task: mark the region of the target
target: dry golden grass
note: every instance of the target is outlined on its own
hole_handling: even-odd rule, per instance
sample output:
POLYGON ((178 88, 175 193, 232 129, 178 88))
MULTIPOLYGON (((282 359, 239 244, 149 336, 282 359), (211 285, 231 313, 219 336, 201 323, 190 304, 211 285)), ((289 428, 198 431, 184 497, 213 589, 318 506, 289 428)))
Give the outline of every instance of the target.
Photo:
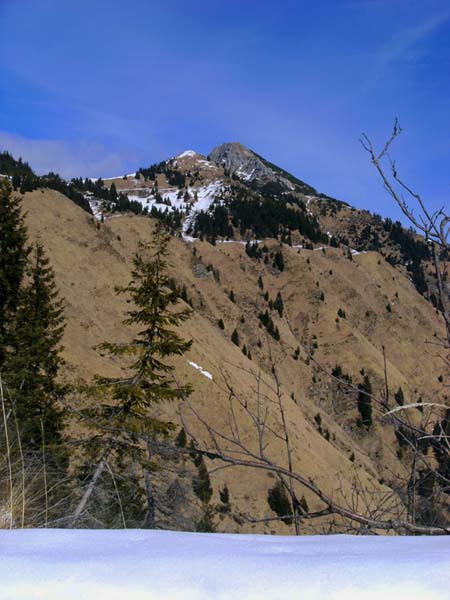
MULTIPOLYGON (((307 344, 317 340, 316 359, 329 369, 338 364, 357 381, 361 380, 360 369, 364 368, 378 392, 383 386, 383 344, 386 349, 389 386, 393 392, 401 385, 407 400, 430 399, 438 389, 439 364, 424 343, 443 326, 431 305, 417 293, 408 279, 388 264, 376 253, 358 255, 350 262, 339 249, 307 251, 283 247, 287 267, 282 274, 248 257, 242 244, 188 244, 175 238, 171 245, 172 275, 185 286, 195 308, 192 319, 183 327, 183 334, 195 340, 189 355, 176 361, 178 379, 193 384, 192 402, 213 424, 222 428, 227 426, 227 394, 223 384, 224 372, 238 393, 252 401, 255 396, 255 379, 251 372, 262 368, 263 377, 268 383, 272 381, 266 336, 258 321, 258 311, 268 308, 256 281, 260 274, 272 299, 281 291, 287 316, 282 320, 272 313, 281 334, 281 344, 271 340, 270 346, 283 388, 295 449, 295 461, 306 475, 319 481, 328 494, 351 497, 355 473, 365 490, 380 492, 387 489, 378 481, 390 471, 403 472, 397 457, 395 437, 390 429, 376 423, 374 435, 359 438, 352 430, 356 416, 356 409, 337 414, 332 410, 333 388, 328 379, 301 350, 300 360, 294 360, 293 353, 300 342, 307 344), (220 282, 215 281, 211 271, 205 277, 196 277, 192 267, 199 262, 219 270, 220 282), (235 326, 252 355, 251 362, 229 339, 235 326), (329 442, 318 432, 313 418, 319 413, 330 434, 329 442), (187 363, 193 360, 213 375, 213 382, 187 363), (346 318, 335 322, 338 308, 345 309, 346 318), (313 294, 323 290, 325 301, 317 300, 313 294), (236 303, 228 299, 229 290, 235 291, 236 303), (216 325, 219 318, 224 319, 225 331, 216 325), (389 302, 392 312, 385 310, 389 302)), ((132 256, 141 240, 149 240, 152 222, 144 217, 120 216, 111 218, 101 225, 59 193, 39 190, 25 195, 24 204, 31 238, 42 240, 54 267, 57 283, 66 302, 67 327, 64 342, 64 357, 67 362, 67 374, 72 377, 90 378, 95 374, 113 375, 121 372, 121 364, 100 355, 93 347, 100 342, 126 340, 130 334, 122 324, 127 305, 125 297, 115 295, 114 286, 128 283, 132 256)), ((265 474, 226 469, 212 475, 215 498, 218 502, 218 490, 227 483, 233 509, 261 517, 271 515, 266 499, 273 480, 265 474)), ((225 531, 290 531, 284 524, 237 524, 226 516, 218 528, 225 531)), ((285 460, 282 444, 274 443, 271 451, 278 461, 285 460)), ((174 419, 178 419, 174 406, 163 409, 174 419)), ((191 420, 190 424, 197 435, 203 435, 201 428, 191 420)), ((310 508, 316 508, 314 501, 305 493, 310 508)), ((243 430, 251 435, 248 423, 242 421, 243 430)))

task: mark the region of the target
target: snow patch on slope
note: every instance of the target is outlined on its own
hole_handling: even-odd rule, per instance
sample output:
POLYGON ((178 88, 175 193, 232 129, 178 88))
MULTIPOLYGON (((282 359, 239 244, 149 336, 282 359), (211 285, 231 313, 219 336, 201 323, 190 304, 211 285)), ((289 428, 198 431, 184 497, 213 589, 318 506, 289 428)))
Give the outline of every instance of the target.
POLYGON ((122 179, 125 177, 129 178, 129 177, 133 178, 136 176, 136 172, 132 173, 119 176, 113 177, 102 178, 103 181, 108 181, 113 180, 122 179))
POLYGON ((174 209, 185 210, 186 208, 186 204, 183 195, 180 199, 178 196, 179 190, 175 188, 169 188, 165 189, 160 189, 159 192, 162 198, 166 202, 159 202, 149 189, 141 189, 141 194, 147 192, 146 197, 138 194, 127 194, 128 199, 131 201, 135 201, 141 204, 143 208, 148 208, 149 212, 154 207, 159 210, 173 212, 174 209))
POLYGON ((196 152, 192 150, 187 150, 183 152, 175 157, 176 158, 194 157, 197 156, 197 152, 196 152))
POLYGON ((176 188, 159 189, 159 193, 163 200, 163 202, 158 201, 156 197, 149 188, 140 190, 141 195, 137 194, 127 194, 128 199, 139 203, 150 212, 153 207, 163 212, 167 211, 172 212, 176 209, 186 213, 182 228, 182 236, 184 240, 190 242, 195 241, 192 236, 187 235, 187 232, 194 222, 197 214, 202 211, 208 211, 216 198, 224 190, 223 181, 219 179, 203 186, 188 188, 189 200, 188 204, 184 197, 184 192, 180 195, 180 190, 176 188))
POLYGON ((84 198, 88 201, 93 215, 96 220, 100 220, 102 219, 103 211, 103 200, 100 200, 92 197, 92 195, 88 194, 84 194, 84 198))
POLYGON ((236 175, 241 179, 245 181, 250 181, 253 177, 255 173, 255 169, 253 168, 250 173, 249 171, 248 173, 241 165, 236 171, 236 175))
POLYGON ((211 373, 201 367, 201 366, 194 362, 188 360, 187 363, 197 370, 208 379, 213 380, 213 377, 211 373))
POLYGON ((197 214, 202 211, 208 211, 218 195, 223 189, 223 184, 222 180, 217 180, 205 186, 197 188, 190 188, 188 192, 197 194, 197 201, 192 206, 190 213, 185 219, 182 226, 182 235, 184 240, 190 242, 194 241, 194 237, 187 235, 187 231, 190 229, 194 222, 197 214))

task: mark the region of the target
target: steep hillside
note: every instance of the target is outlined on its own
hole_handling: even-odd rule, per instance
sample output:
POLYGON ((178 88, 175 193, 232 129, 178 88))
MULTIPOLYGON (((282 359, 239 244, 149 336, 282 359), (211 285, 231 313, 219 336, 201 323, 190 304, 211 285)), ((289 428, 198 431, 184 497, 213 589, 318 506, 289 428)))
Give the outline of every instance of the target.
POLYGON ((417 290, 437 306, 436 282, 433 273, 429 248, 423 239, 406 229, 398 222, 354 208, 343 202, 320 193, 316 189, 237 142, 223 144, 212 150, 207 158, 191 150, 186 151, 176 157, 144 169, 140 169, 133 175, 96 182, 96 188, 81 181, 80 188, 90 189, 86 197, 99 219, 102 213, 131 210, 164 220, 175 231, 180 231, 184 237, 213 240, 220 239, 254 239, 275 238, 291 245, 312 248, 316 243, 345 248, 349 252, 378 251, 394 266, 411 278, 417 290), (98 196, 98 192, 104 184, 107 191, 98 196))
MULTIPOLYGON (((251 406, 259 392, 275 401, 273 365, 279 378, 294 448, 293 464, 335 498, 350 504, 354 501, 355 480, 365 495, 358 502, 389 492, 389 485, 405 472, 394 431, 374 418, 375 424, 369 433, 359 424, 355 395, 341 390, 317 365, 330 370, 338 366, 358 384, 368 375, 377 394, 385 388, 383 345, 386 353, 388 385, 392 392, 402 387, 406 400, 428 399, 438 388, 440 366, 423 344, 442 328, 441 320, 430 303, 418 293, 405 273, 389 264, 378 252, 349 253, 348 248, 328 246, 327 214, 314 216, 304 185, 252 153, 248 163, 237 163, 223 146, 206 158, 191 151, 130 177, 107 181, 159 218, 176 215, 179 221, 170 220, 175 234, 171 244, 171 273, 178 284, 186 288, 185 298, 194 307, 192 319, 183 327, 183 334, 195 341, 189 355, 176 362, 178 380, 193 382, 192 405, 219 431, 229 430, 229 386, 251 406), (256 226, 246 227, 245 202, 262 207, 266 201, 278 207, 256 226), (258 238, 274 214, 278 216, 278 235, 253 246, 242 241, 252 232, 258 238), (197 238, 208 225, 210 243, 197 238), (221 222, 225 235, 217 234, 214 228, 221 222)), ((39 189, 25 194, 23 204, 31 237, 42 241, 55 268, 58 285, 66 301, 67 328, 64 341, 67 374, 73 378, 90 378, 95 374, 120 374, 122 365, 101 355, 94 347, 103 340, 126 341, 130 334, 122 322, 127 306, 125 297, 115 295, 113 287, 129 282, 132 257, 140 241, 150 238, 151 218, 114 212, 111 205, 100 207, 98 220, 55 190, 39 189)), ((274 479, 257 471, 215 470, 216 465, 207 460, 213 487, 212 506, 220 506, 219 492, 225 484, 229 490, 231 511, 216 510, 214 518, 219 531, 290 532, 289 526, 279 522, 249 523, 245 515, 261 518, 274 516, 267 503, 268 489, 274 485, 274 479)), ((159 525, 191 529, 201 516, 200 502, 192 495, 191 471, 179 469, 159 473, 159 525)), ((205 429, 186 406, 184 412, 190 430, 200 439, 208 438, 205 429)), ((251 422, 242 410, 234 414, 244 439, 252 440, 251 422)), ((284 444, 272 435, 268 451, 279 461, 286 461, 284 444)), ((318 507, 308 491, 301 490, 311 511, 318 507)), ((163 407, 164 412, 179 423, 175 406, 163 407)), ((305 522, 304 531, 317 530, 327 524, 305 522)), ((269 407, 269 421, 276 427, 276 407, 269 407)))

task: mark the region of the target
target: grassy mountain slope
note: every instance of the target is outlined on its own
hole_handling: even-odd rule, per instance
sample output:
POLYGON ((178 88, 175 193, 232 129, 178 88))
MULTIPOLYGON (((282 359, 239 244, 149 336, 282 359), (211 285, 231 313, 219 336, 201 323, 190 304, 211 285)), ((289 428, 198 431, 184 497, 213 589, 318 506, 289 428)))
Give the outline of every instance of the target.
MULTIPOLYGON (((194 310, 192 319, 184 326, 183 334, 195 340, 190 354, 177 362, 177 378, 193 383, 192 404, 222 431, 228 427, 228 394, 223 377, 250 403, 254 402, 257 387, 254 374, 261 368, 266 393, 273 398, 268 386, 274 386, 269 357, 269 349, 280 377, 295 448, 294 463, 335 497, 350 501, 355 476, 368 493, 378 493, 403 470, 393 429, 377 422, 369 435, 357 426, 356 398, 341 392, 301 348, 297 361, 295 355, 297 346, 307 346, 318 361, 330 370, 338 364, 357 383, 362 379, 361 368, 369 375, 376 393, 384 387, 382 345, 386 347, 388 382, 392 392, 402 385, 407 400, 428 399, 438 387, 439 365, 423 344, 443 326, 432 305, 416 292, 408 277, 391 266, 376 251, 358 255, 351 260, 343 249, 307 250, 266 242, 270 252, 282 251, 286 268, 282 272, 261 260, 247 256, 243 243, 214 244, 198 241, 190 245, 174 237, 171 247, 172 275, 180 285, 185 285, 194 310), (280 342, 268 337, 257 316, 267 309, 280 332, 280 342), (283 318, 268 307, 264 292, 273 300, 280 291, 284 304, 283 318), (235 327, 252 357, 250 361, 230 339, 235 327), (186 362, 191 360, 212 374, 212 381, 186 362), (346 317, 336 322, 337 310, 344 309, 346 317), (219 328, 218 319, 224 320, 225 330, 219 328), (233 289, 235 302, 228 297, 233 289), (264 290, 257 283, 261 276, 264 290)), ((104 340, 125 341, 129 334, 122 322, 127 305, 125 298, 114 294, 114 286, 128 283, 132 256, 140 240, 149 240, 151 220, 137 216, 111 217, 102 224, 55 190, 36 190, 23 196, 31 239, 41 239, 55 268, 57 283, 66 301, 67 328, 64 341, 67 372, 72 377, 90 378, 95 374, 120 374, 122 365, 100 355, 93 347, 104 340)), ((249 524, 242 516, 248 514, 261 518, 274 516, 267 504, 267 491, 275 482, 265 474, 226 469, 210 475, 214 491, 212 505, 219 502, 219 490, 227 483, 234 517, 227 514, 215 515, 219 531, 289 532, 283 523, 249 524)), ((159 515, 166 526, 190 527, 198 516, 199 506, 194 504, 182 524, 169 515, 159 515)), ((278 460, 284 460, 284 447, 273 439, 269 449, 278 460)), ((207 433, 189 414, 187 419, 193 432, 201 438, 207 433)), ((237 413, 243 436, 252 436, 248 420, 237 413)), ((163 472, 160 477, 161 491, 174 476, 163 472)), ((161 409, 178 421, 174 405, 161 409)), ((305 492, 310 509, 318 508, 305 492)), ((313 525, 305 523, 305 532, 313 525)))

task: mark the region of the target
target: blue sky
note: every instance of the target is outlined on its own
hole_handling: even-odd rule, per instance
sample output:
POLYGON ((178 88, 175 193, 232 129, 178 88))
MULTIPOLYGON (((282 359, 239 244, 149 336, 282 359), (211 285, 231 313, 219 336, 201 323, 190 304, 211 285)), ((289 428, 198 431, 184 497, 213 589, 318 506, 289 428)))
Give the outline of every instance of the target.
POLYGON ((191 148, 205 154, 221 142, 237 140, 330 195, 386 215, 398 216, 357 140, 364 130, 380 145, 389 133, 395 114, 405 130, 394 149, 400 172, 433 207, 449 204, 450 120, 450 6, 448 0, 278 0, 119 0, 0 0, 0 147, 26 158, 39 173, 54 169, 65 176, 111 176, 129 172, 191 148))

